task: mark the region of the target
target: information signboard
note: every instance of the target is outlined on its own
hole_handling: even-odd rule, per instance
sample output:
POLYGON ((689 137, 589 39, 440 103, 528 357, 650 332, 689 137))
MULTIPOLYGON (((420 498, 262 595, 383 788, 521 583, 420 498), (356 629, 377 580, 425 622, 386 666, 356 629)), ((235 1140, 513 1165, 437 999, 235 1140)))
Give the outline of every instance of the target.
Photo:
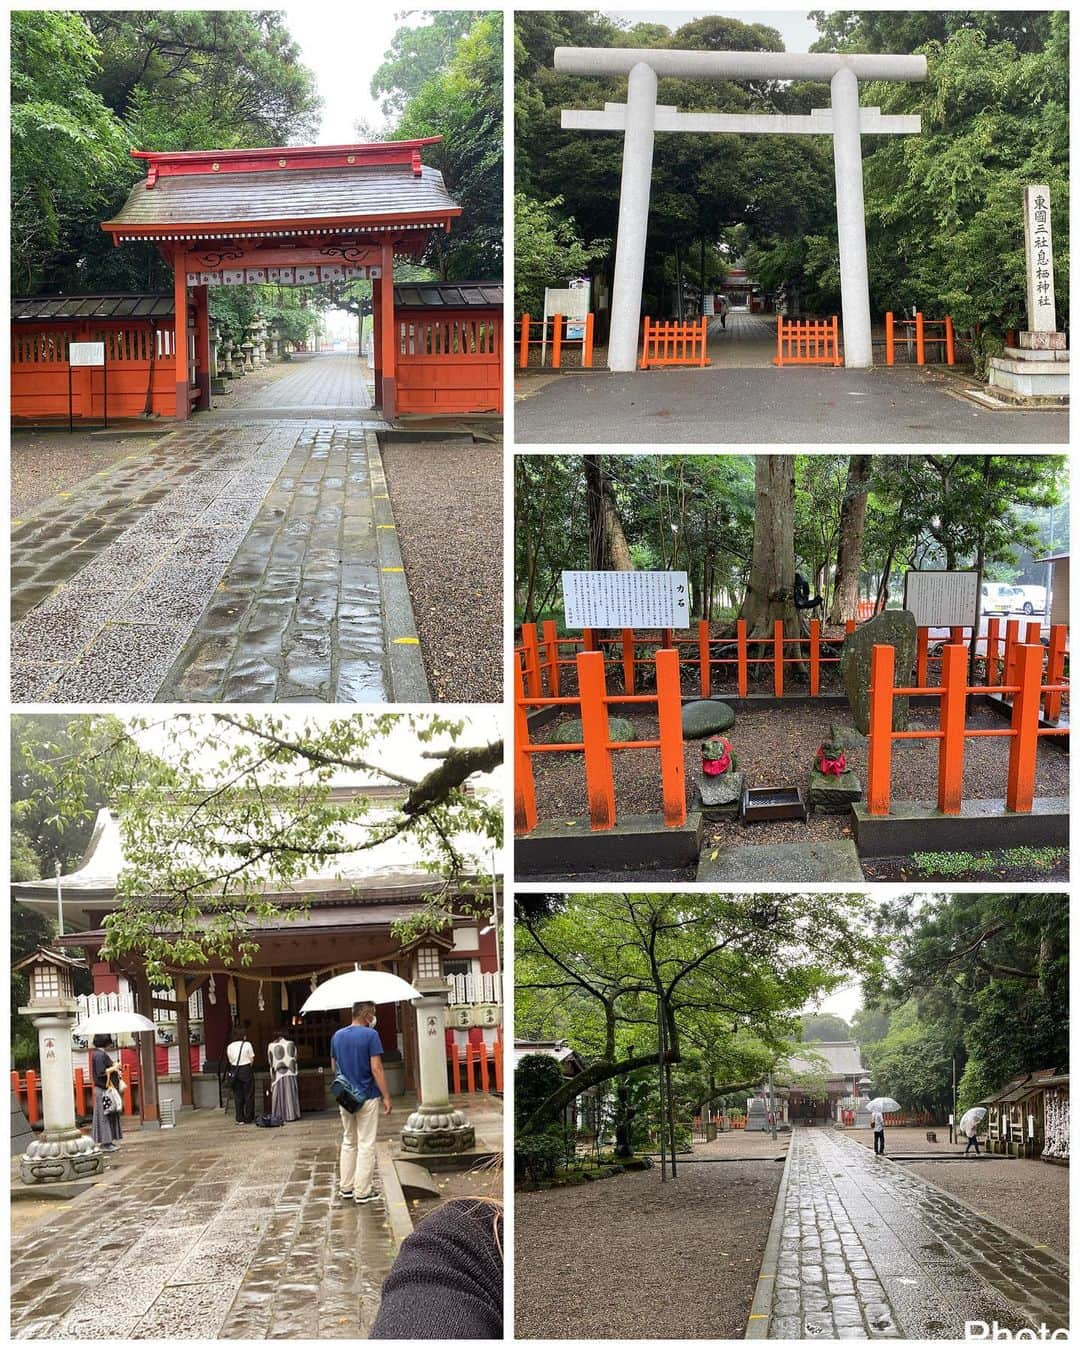
POLYGON ((105 365, 105 342, 71 342, 69 346, 69 364, 73 367, 97 367, 105 365))
POLYGON ((590 290, 588 286, 563 288, 545 288, 543 343, 542 357, 546 355, 547 321, 556 314, 562 315, 566 322, 565 333, 565 340, 571 342, 583 340, 585 335, 585 321, 589 312, 590 290))
POLYGON ((689 624, 689 594, 687 573, 679 571, 563 571, 562 576, 566 628, 686 628, 689 624))
POLYGON ((905 575, 904 608, 912 613, 919 627, 944 628, 974 625, 979 591, 979 573, 975 570, 952 571, 938 570, 908 571, 905 575))

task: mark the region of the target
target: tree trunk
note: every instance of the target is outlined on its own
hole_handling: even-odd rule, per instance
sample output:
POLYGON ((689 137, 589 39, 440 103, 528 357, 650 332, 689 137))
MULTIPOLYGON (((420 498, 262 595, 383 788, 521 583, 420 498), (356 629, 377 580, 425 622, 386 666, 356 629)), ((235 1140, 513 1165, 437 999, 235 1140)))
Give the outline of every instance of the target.
POLYGON ((833 598, 829 621, 837 624, 858 617, 859 581, 863 535, 865 526, 869 480, 871 469, 871 455, 857 455, 849 457, 848 471, 840 519, 836 569, 833 598))
POLYGON ((755 511, 753 548, 749 583, 738 617, 747 621, 750 636, 771 636, 775 619, 783 620, 785 632, 791 636, 801 636, 800 623, 794 600, 795 566, 794 539, 795 459, 789 455, 759 454, 755 462, 755 511))
POLYGON ((616 505, 605 484, 599 456, 584 456, 589 529, 590 570, 635 570, 629 548, 616 505))

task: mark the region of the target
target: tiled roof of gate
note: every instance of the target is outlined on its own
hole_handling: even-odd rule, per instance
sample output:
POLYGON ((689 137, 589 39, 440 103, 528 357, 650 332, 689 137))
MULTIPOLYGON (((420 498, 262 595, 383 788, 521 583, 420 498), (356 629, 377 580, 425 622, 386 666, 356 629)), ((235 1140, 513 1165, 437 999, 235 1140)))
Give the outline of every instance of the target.
POLYGON ((326 221, 417 215, 446 218, 461 212, 447 191, 440 171, 425 165, 417 176, 408 165, 395 164, 304 169, 286 172, 251 172, 240 176, 232 174, 187 174, 158 178, 153 188, 144 180, 134 185, 124 206, 103 228, 121 234, 125 227, 183 228, 216 224, 224 226, 237 222, 326 221))
POLYGON ((394 308, 440 308, 503 307, 503 286, 497 283, 481 282, 461 282, 456 284, 406 283, 394 285, 394 308))
POLYGON ((91 295, 45 296, 13 299, 12 304, 12 319, 17 322, 48 320, 127 318, 134 317, 172 317, 174 313, 174 294, 104 293, 91 295))

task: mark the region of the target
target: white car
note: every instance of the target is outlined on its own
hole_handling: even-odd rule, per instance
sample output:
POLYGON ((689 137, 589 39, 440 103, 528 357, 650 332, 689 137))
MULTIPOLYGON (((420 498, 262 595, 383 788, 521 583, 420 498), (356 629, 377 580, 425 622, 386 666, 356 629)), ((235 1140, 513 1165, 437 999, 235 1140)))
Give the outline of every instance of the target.
POLYGON ((981 609, 983 614, 991 614, 995 613, 1006 614, 1023 609, 1024 597, 1020 589, 1010 584, 989 582, 983 582, 981 589, 981 609))
POLYGON ((1020 585, 1013 588, 1021 593, 1022 598, 1019 602, 1019 607, 1023 613, 1028 615, 1046 613, 1047 597, 1046 587, 1034 585, 1020 585))

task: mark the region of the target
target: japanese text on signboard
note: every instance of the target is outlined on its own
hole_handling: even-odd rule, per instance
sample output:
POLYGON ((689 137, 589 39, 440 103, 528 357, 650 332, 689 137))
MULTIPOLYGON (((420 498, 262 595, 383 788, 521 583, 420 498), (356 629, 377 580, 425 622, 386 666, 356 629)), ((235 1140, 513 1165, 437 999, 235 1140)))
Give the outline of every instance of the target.
POLYGON ((566 626, 571 629, 640 627, 683 628, 689 624, 689 598, 687 574, 683 572, 657 571, 564 571, 562 575, 566 626))

